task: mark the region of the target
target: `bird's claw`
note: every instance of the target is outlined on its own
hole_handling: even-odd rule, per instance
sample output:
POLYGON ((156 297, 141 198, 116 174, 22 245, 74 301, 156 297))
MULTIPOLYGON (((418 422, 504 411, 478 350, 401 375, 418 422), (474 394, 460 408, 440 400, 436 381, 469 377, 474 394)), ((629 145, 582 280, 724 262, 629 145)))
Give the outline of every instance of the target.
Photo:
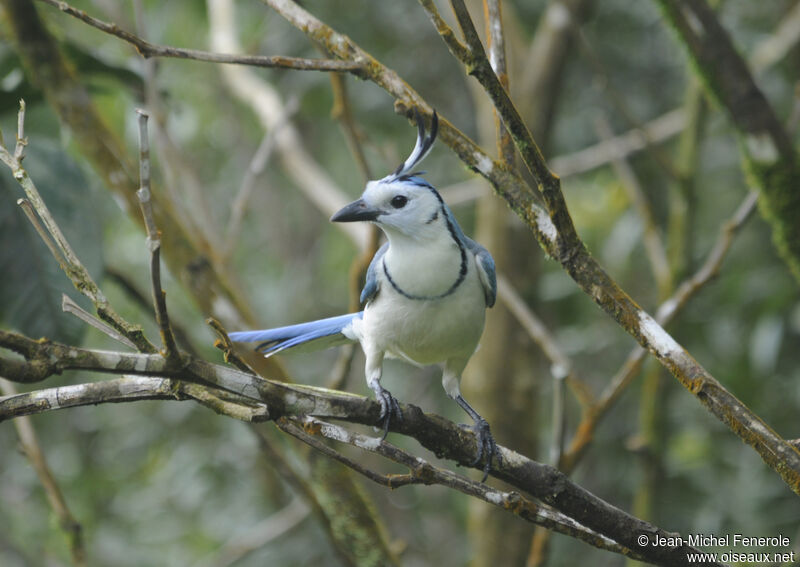
POLYGON ((489 424, 485 419, 482 418, 475 421, 472 429, 476 437, 477 447, 476 456, 469 466, 476 466, 485 456, 485 463, 483 469, 483 476, 481 482, 485 482, 491 470, 492 459, 495 457, 499 466, 502 462, 502 458, 491 432, 489 424))
POLYGON ((383 430, 382 439, 386 439, 389 431, 390 423, 393 417, 400 421, 402 420, 402 412, 396 399, 386 389, 380 388, 376 393, 376 397, 381 407, 378 422, 383 430))

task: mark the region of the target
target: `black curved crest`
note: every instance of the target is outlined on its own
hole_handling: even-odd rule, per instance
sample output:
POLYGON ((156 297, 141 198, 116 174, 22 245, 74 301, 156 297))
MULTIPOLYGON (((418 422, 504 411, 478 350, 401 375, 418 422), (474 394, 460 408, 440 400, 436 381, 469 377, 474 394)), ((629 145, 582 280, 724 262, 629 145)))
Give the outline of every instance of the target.
POLYGON ((438 130, 438 116, 434 109, 432 116, 430 133, 426 136, 424 123, 421 115, 415 107, 414 112, 418 130, 418 135, 415 146, 408 158, 388 177, 395 178, 408 175, 415 166, 425 158, 430 151, 435 140, 438 130))

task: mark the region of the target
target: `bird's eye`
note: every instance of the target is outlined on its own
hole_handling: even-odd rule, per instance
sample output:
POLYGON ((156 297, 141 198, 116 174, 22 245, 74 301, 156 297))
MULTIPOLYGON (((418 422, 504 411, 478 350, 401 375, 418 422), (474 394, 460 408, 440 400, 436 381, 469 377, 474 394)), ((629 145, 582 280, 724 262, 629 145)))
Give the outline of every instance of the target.
POLYGON ((406 204, 409 199, 405 196, 401 195, 397 195, 392 199, 390 203, 394 208, 398 209, 403 208, 406 204))

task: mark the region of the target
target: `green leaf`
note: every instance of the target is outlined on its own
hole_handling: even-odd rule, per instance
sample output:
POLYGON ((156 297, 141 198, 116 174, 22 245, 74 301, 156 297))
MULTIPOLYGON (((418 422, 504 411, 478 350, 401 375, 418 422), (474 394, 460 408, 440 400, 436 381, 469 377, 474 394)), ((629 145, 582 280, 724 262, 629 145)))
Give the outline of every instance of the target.
MULTIPOLYGON (((62 293, 67 293, 75 299, 78 295, 71 283, 16 203, 25 194, 4 167, 0 177, 0 295, 0 323, 35 337, 44 336, 66 342, 77 342, 87 326, 71 315, 61 312, 62 293)), ((24 164, 51 212, 78 256, 92 275, 99 274, 102 268, 102 237, 101 220, 93 207, 97 197, 77 164, 60 148, 51 142, 38 141, 27 148, 24 164)))

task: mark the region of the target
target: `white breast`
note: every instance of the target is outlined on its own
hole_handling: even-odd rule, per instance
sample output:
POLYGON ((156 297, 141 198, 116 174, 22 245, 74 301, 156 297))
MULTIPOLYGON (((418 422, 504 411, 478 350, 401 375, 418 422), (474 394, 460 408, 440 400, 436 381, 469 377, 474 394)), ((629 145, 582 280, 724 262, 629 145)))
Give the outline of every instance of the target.
POLYGON ((407 242, 403 240, 395 239, 383 259, 381 276, 385 276, 387 272, 397 287, 407 294, 417 297, 435 297, 446 293, 459 278, 462 261, 462 257, 458 245, 450 238, 440 238, 421 245, 416 242, 407 242))
MULTIPOLYGON (((379 274, 380 290, 377 297, 366 307, 361 330, 381 350, 390 356, 401 358, 420 365, 428 365, 463 358, 465 362, 475 350, 483 330, 485 311, 484 293, 478 278, 474 257, 467 253, 467 273, 463 280, 453 292, 445 297, 427 300, 411 299, 394 290, 383 274, 379 274)), ((410 288, 403 291, 420 295, 436 295, 447 291, 458 276, 460 265, 460 255, 450 252, 438 268, 434 261, 430 266, 408 267, 417 277, 395 277, 393 269, 401 263, 389 265, 393 278, 400 287, 405 280, 410 288), (455 266, 450 265, 454 256, 458 260, 455 266)), ((426 264, 435 255, 425 254, 426 264)))

